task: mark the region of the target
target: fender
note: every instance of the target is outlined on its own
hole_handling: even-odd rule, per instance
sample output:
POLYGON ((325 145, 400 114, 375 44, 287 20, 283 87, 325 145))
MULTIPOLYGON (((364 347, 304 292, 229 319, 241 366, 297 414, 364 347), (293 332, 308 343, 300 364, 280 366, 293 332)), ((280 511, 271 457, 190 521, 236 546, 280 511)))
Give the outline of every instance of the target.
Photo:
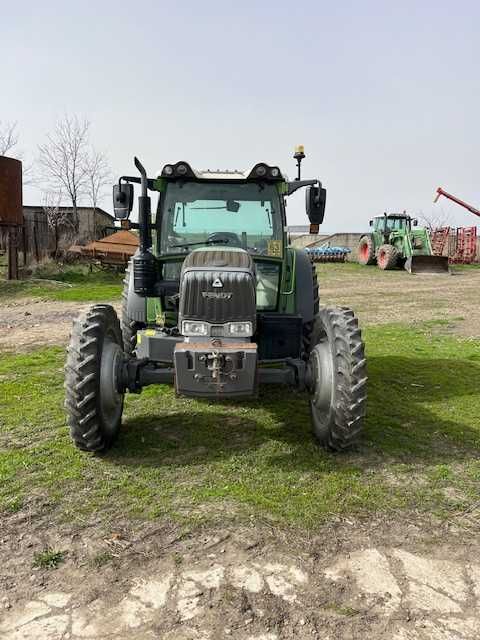
POLYGON ((295 295, 296 313, 301 315, 304 323, 313 321, 315 314, 315 305, 313 289, 313 282, 312 263, 307 253, 304 249, 294 248, 296 256, 295 277, 295 295))
POLYGON ((126 271, 126 278, 128 281, 127 300, 126 311, 128 318, 137 322, 146 323, 147 321, 147 298, 139 296, 134 290, 134 283, 132 275, 132 259, 130 259, 126 271))

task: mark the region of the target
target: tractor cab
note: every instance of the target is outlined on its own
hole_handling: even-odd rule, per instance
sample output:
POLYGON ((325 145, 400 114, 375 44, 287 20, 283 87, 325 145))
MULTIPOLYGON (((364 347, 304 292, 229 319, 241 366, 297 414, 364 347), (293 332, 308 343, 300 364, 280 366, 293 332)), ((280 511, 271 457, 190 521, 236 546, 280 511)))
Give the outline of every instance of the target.
POLYGON ((158 186, 160 192, 154 225, 156 233, 154 252, 162 265, 164 280, 179 282, 182 266, 186 257, 193 252, 206 249, 235 251, 242 250, 248 253, 255 265, 256 283, 256 305, 258 310, 271 310, 276 308, 282 264, 286 251, 284 192, 285 184, 279 169, 275 167, 267 167, 264 179, 260 181, 253 176, 236 171, 193 171, 187 165, 188 179, 175 179, 175 170, 169 175, 170 164, 162 170, 158 186))
POLYGON ((390 214, 386 214, 376 217, 372 220, 370 220, 370 226, 373 226, 373 230, 378 233, 389 234, 393 231, 410 231, 413 227, 418 225, 418 220, 414 219, 404 213, 402 214, 398 213, 390 214))

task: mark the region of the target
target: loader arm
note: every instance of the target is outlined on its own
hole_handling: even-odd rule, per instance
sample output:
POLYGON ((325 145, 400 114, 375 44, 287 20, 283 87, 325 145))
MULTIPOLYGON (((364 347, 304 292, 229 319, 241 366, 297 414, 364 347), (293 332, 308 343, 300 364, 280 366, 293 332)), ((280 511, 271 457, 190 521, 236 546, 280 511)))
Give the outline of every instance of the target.
POLYGON ((435 204, 441 195, 461 206, 480 218, 480 210, 451 194, 445 191, 440 187, 438 187, 436 193, 437 194, 434 199, 435 204))

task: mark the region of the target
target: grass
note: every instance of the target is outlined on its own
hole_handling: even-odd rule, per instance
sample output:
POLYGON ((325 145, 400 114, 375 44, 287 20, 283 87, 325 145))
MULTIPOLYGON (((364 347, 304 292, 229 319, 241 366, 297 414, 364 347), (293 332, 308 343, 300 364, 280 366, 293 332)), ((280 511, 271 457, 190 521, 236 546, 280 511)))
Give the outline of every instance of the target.
POLYGON ((95 270, 91 272, 87 266, 61 267, 53 264, 38 268, 32 278, 19 281, 10 281, 0 280, 0 301, 13 298, 24 297, 42 298, 46 300, 80 302, 113 300, 120 297, 122 289, 122 275, 112 271, 95 270))
POLYGON ((64 560, 64 552, 60 551, 56 551, 49 547, 46 547, 43 551, 35 553, 33 561, 33 567, 37 568, 46 569, 56 569, 64 560))
POLYGON ((64 519, 75 520, 98 514, 146 519, 167 517, 183 523, 261 517, 279 523, 312 527, 334 515, 410 509, 431 510, 444 515, 477 502, 480 479, 480 393, 480 343, 434 334, 428 326, 419 331, 404 325, 382 325, 365 330, 370 376, 368 415, 364 440, 357 451, 342 455, 329 454, 318 447, 311 435, 307 395, 276 388, 262 389, 260 399, 236 404, 226 401, 215 403, 190 399, 177 399, 170 387, 151 387, 138 396, 128 395, 121 436, 111 452, 102 456, 85 455, 74 449, 69 439, 62 410, 64 350, 48 347, 23 355, 3 355, 0 367, 0 509, 14 512, 32 500, 43 500, 64 519))

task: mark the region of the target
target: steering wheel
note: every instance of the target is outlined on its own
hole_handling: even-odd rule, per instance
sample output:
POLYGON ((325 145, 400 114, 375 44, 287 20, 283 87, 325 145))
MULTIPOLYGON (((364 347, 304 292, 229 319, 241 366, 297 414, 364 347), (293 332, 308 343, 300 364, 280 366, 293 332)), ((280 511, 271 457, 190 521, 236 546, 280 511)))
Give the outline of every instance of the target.
POLYGON ((231 246, 241 248, 242 246, 240 239, 236 233, 230 232, 214 232, 208 236, 207 241, 210 242, 216 242, 220 244, 220 241, 224 241, 228 246, 231 246))

